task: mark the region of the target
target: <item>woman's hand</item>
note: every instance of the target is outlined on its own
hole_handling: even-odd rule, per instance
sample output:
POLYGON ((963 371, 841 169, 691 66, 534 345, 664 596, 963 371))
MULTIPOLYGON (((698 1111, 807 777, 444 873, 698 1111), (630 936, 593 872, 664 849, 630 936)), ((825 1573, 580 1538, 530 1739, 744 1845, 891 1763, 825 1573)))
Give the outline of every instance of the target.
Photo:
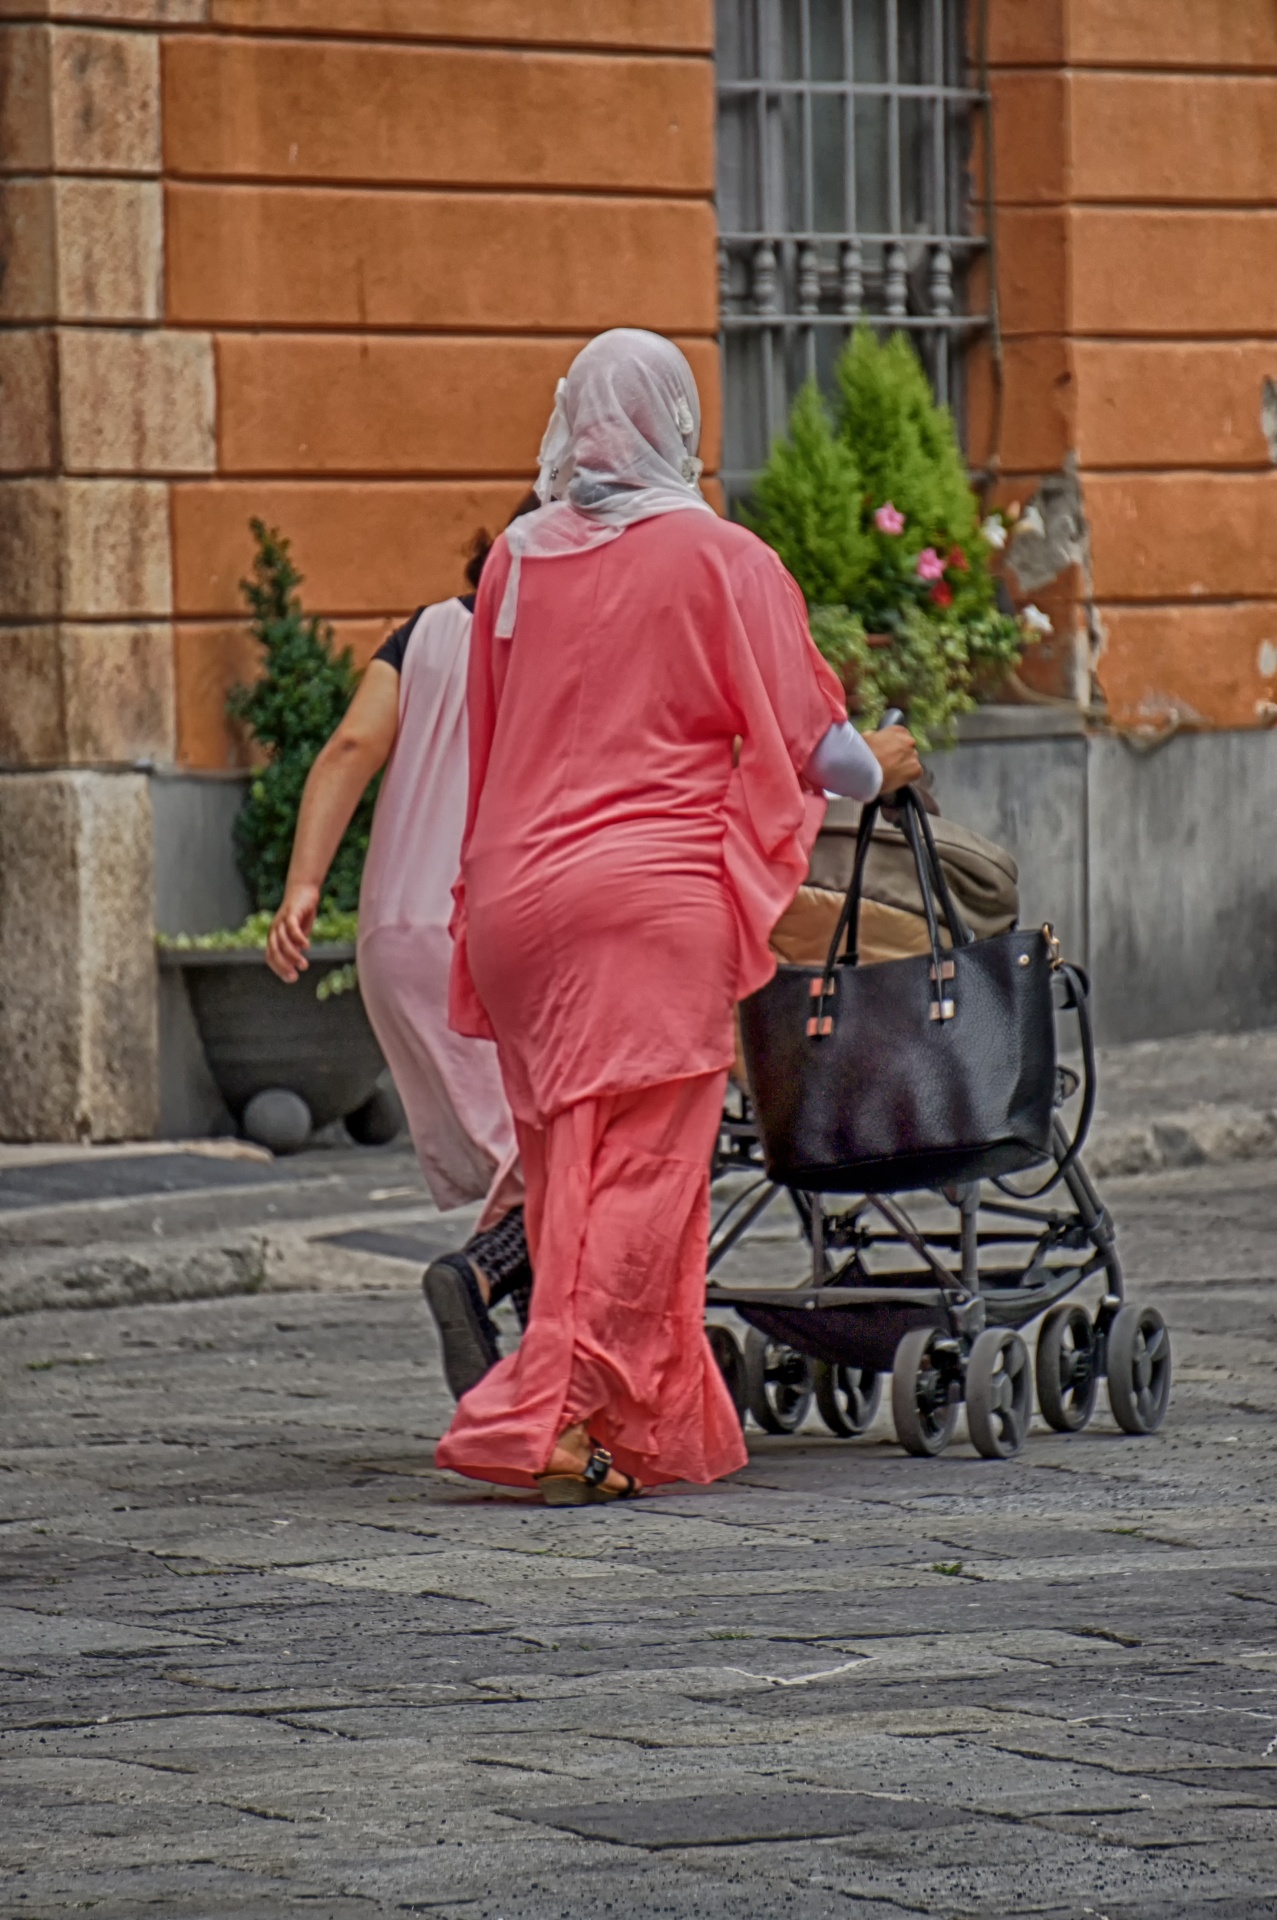
POLYGON ((861 736, 882 767, 882 794, 890 794, 922 778, 923 769, 913 737, 904 726, 896 726, 867 733, 861 736))
POLYGON ((267 963, 275 974, 289 984, 296 982, 299 972, 308 969, 306 954, 309 944, 309 935, 319 907, 319 888, 311 884, 291 884, 272 924, 266 947, 267 963))
POLYGON ((347 713, 310 768, 303 793, 282 904, 273 921, 266 949, 267 963, 280 978, 291 985, 308 966, 306 952, 325 877, 369 780, 384 766, 394 742, 398 721, 399 673, 385 661, 374 659, 369 665, 347 713))

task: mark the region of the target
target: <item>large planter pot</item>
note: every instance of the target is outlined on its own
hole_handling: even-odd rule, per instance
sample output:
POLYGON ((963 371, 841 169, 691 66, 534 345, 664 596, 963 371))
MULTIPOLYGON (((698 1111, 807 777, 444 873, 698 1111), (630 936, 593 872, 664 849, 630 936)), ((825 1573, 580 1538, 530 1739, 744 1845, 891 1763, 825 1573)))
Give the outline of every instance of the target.
POLYGON ((210 1070, 226 1104, 238 1122, 249 1100, 268 1089, 287 1089, 305 1100, 316 1128, 354 1112, 371 1097, 385 1063, 356 987, 318 1000, 317 990, 324 979, 354 959, 353 945, 313 947, 308 970, 291 987, 276 978, 259 950, 165 950, 160 964, 181 969, 210 1070))

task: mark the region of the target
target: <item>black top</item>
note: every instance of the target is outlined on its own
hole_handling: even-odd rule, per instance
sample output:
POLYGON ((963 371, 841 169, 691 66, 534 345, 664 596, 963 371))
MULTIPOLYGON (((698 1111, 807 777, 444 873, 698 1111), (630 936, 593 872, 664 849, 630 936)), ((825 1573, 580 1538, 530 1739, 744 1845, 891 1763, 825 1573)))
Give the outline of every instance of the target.
MULTIPOLYGON (((407 621, 395 629, 375 652, 372 658, 383 661, 397 672, 402 672, 404 658, 408 642, 417 622, 425 608, 420 606, 407 621)), ((472 593, 459 597, 461 603, 469 613, 473 614, 476 596, 472 593)))

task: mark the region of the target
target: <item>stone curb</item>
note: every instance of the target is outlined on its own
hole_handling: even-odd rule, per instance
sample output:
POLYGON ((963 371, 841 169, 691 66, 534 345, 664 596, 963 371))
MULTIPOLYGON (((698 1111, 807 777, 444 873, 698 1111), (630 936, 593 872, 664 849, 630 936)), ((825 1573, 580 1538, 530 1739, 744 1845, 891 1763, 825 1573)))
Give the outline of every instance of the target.
POLYGON ((1277 1110, 1209 1104, 1172 1114, 1153 1122, 1097 1122, 1083 1153, 1087 1169, 1097 1180, 1123 1175, 1136 1175, 1261 1158, 1277 1154, 1277 1110))
MULTIPOLYGON (((176 1241, 156 1250, 132 1246, 70 1258, 0 1275, 0 1318, 47 1310, 86 1309, 200 1301, 245 1294, 309 1291, 381 1291, 420 1283, 420 1270, 408 1262, 401 1263, 403 1279, 398 1281, 393 1265, 378 1257, 325 1245, 299 1230, 255 1230, 230 1241, 176 1241)), ((322 1231, 337 1230, 348 1222, 323 1222, 322 1231)))
POLYGON ((129 1249, 85 1255, 31 1271, 6 1274, 0 1282, 0 1315, 8 1316, 45 1310, 116 1307, 148 1303, 206 1299, 265 1290, 267 1269, 266 1244, 259 1235, 229 1245, 175 1244, 155 1253, 129 1249))

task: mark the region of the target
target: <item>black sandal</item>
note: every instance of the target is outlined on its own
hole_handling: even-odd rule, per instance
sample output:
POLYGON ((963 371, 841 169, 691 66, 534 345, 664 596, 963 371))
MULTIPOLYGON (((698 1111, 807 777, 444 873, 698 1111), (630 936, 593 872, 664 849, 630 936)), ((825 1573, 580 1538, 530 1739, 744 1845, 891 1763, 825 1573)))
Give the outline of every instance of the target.
POLYGON ((643 1488, 635 1478, 619 1469, 627 1484, 623 1489, 611 1489, 604 1484, 613 1468, 613 1456, 606 1448, 594 1446, 584 1470, 575 1474, 544 1474, 536 1476, 546 1506, 567 1507, 634 1499, 642 1496, 643 1488))

